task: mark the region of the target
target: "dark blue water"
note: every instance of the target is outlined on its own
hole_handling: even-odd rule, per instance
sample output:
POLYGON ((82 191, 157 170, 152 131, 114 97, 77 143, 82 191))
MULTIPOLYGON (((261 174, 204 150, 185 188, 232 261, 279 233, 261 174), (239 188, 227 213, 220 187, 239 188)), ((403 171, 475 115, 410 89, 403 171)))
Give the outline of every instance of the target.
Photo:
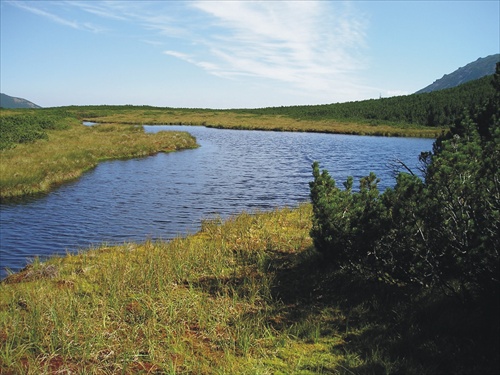
POLYGON ((394 185, 394 160, 399 159, 417 170, 419 152, 431 150, 433 139, 369 137, 324 134, 223 130, 200 127, 167 126, 146 126, 146 131, 175 130, 187 130, 197 138, 200 148, 136 159, 104 162, 74 182, 66 184, 45 196, 20 202, 0 205, 0 254, 1 278, 6 275, 4 269, 18 270, 36 256, 42 257, 74 251, 103 243, 143 242, 148 239, 168 239, 197 231, 202 219, 219 215, 223 217, 244 211, 264 210, 284 206, 294 206, 308 200, 309 190, 308 182, 312 180, 311 164, 315 159, 336 179, 339 186, 350 175, 358 179, 373 170, 382 180, 379 186, 383 188, 394 185))

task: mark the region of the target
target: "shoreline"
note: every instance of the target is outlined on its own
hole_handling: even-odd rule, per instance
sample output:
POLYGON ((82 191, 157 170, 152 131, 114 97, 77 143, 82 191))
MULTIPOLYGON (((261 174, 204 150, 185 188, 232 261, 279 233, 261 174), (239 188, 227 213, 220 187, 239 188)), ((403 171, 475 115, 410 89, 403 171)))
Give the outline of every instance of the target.
POLYGON ((159 119, 155 117, 144 116, 141 120, 126 119, 118 115, 112 115, 103 117, 83 117, 81 121, 93 122, 104 124, 144 125, 149 125, 153 126, 158 125, 204 126, 208 128, 235 130, 249 130, 279 132, 297 132, 331 134, 366 136, 399 137, 412 138, 424 138, 435 139, 449 128, 434 128, 418 126, 404 126, 377 124, 368 124, 349 122, 328 121, 320 120, 313 121, 289 119, 285 119, 273 116, 267 116, 267 118, 258 118, 254 119, 248 118, 233 121, 232 115, 225 118, 218 118, 217 121, 207 121, 207 115, 197 115, 193 117, 187 117, 187 119, 166 117, 159 119))
POLYGON ((478 307, 475 303, 464 306, 441 290, 426 290, 417 294, 413 286, 388 284, 382 281, 359 277, 327 265, 314 249, 310 235, 312 204, 304 204, 292 209, 284 208, 268 212, 242 213, 224 221, 208 220, 197 233, 167 242, 155 241, 101 247, 35 263, 21 274, 13 275, 8 282, 0 281, 0 372, 13 373, 168 373, 247 374, 249 369, 257 373, 389 372, 430 374, 440 372, 490 373, 497 369, 495 346, 462 328, 464 320, 478 332, 491 328, 490 319, 470 319, 471 314, 477 315, 478 307), (486 360, 478 364, 474 361, 480 356, 486 360))
POLYGON ((1 175, 0 202, 5 203, 30 196, 48 193, 62 184, 69 182, 78 178, 84 173, 94 168, 102 161, 125 159, 150 156, 162 152, 171 152, 198 147, 195 138, 186 132, 181 132, 146 134, 142 128, 120 125, 105 125, 94 128, 79 124, 64 130, 52 130, 48 132, 49 140, 39 140, 32 143, 19 144, 14 148, 0 151, 2 156, 0 166, 1 175))

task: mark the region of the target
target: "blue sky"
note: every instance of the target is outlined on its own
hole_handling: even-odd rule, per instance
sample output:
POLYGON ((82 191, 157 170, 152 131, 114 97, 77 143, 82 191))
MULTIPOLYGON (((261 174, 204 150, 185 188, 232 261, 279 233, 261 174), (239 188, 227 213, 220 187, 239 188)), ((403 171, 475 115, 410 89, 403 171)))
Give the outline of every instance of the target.
POLYGON ((209 108, 249 108, 287 105, 331 103, 410 94, 430 84, 435 80, 479 58, 500 52, 500 1, 269 1, 75 1, 34 1, 0 0, 0 64, 0 88, 3 93, 27 99, 45 107, 69 105, 122 104, 209 108))

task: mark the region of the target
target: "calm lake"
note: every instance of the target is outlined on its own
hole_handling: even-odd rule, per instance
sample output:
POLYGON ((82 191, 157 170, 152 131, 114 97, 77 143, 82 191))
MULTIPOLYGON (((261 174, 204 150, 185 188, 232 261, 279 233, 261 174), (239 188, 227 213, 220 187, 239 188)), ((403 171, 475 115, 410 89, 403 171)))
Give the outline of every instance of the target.
POLYGON ((355 178, 355 186, 361 177, 373 170, 381 180, 379 185, 381 189, 394 185, 394 160, 399 159, 417 171, 419 152, 432 150, 433 139, 370 137, 324 134, 226 130, 187 126, 145 126, 146 131, 179 130, 188 131, 197 138, 200 148, 136 159, 111 161, 102 163, 76 181, 63 185, 46 196, 26 199, 20 202, 0 205, 0 277, 6 277, 5 267, 17 272, 36 256, 42 257, 76 251, 103 243, 143 242, 148 239, 168 239, 198 231, 202 219, 218 216, 226 217, 244 211, 266 210, 284 206, 294 206, 309 199, 309 183, 312 179, 311 165, 315 160, 335 178, 339 187, 350 174, 355 178))

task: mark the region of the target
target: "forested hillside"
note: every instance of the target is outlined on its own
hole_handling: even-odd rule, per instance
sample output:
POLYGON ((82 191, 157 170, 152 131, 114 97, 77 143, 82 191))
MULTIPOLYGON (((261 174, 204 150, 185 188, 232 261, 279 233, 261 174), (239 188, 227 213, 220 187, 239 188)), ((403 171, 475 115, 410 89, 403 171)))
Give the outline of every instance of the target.
POLYGON ((322 105, 279 107, 245 110, 238 110, 241 112, 268 115, 284 115, 298 119, 366 121, 376 123, 385 122, 411 124, 435 127, 440 127, 454 125, 457 118, 465 110, 474 111, 474 108, 493 97, 494 90, 491 84, 493 75, 463 84, 454 88, 427 93, 351 102, 322 105))

